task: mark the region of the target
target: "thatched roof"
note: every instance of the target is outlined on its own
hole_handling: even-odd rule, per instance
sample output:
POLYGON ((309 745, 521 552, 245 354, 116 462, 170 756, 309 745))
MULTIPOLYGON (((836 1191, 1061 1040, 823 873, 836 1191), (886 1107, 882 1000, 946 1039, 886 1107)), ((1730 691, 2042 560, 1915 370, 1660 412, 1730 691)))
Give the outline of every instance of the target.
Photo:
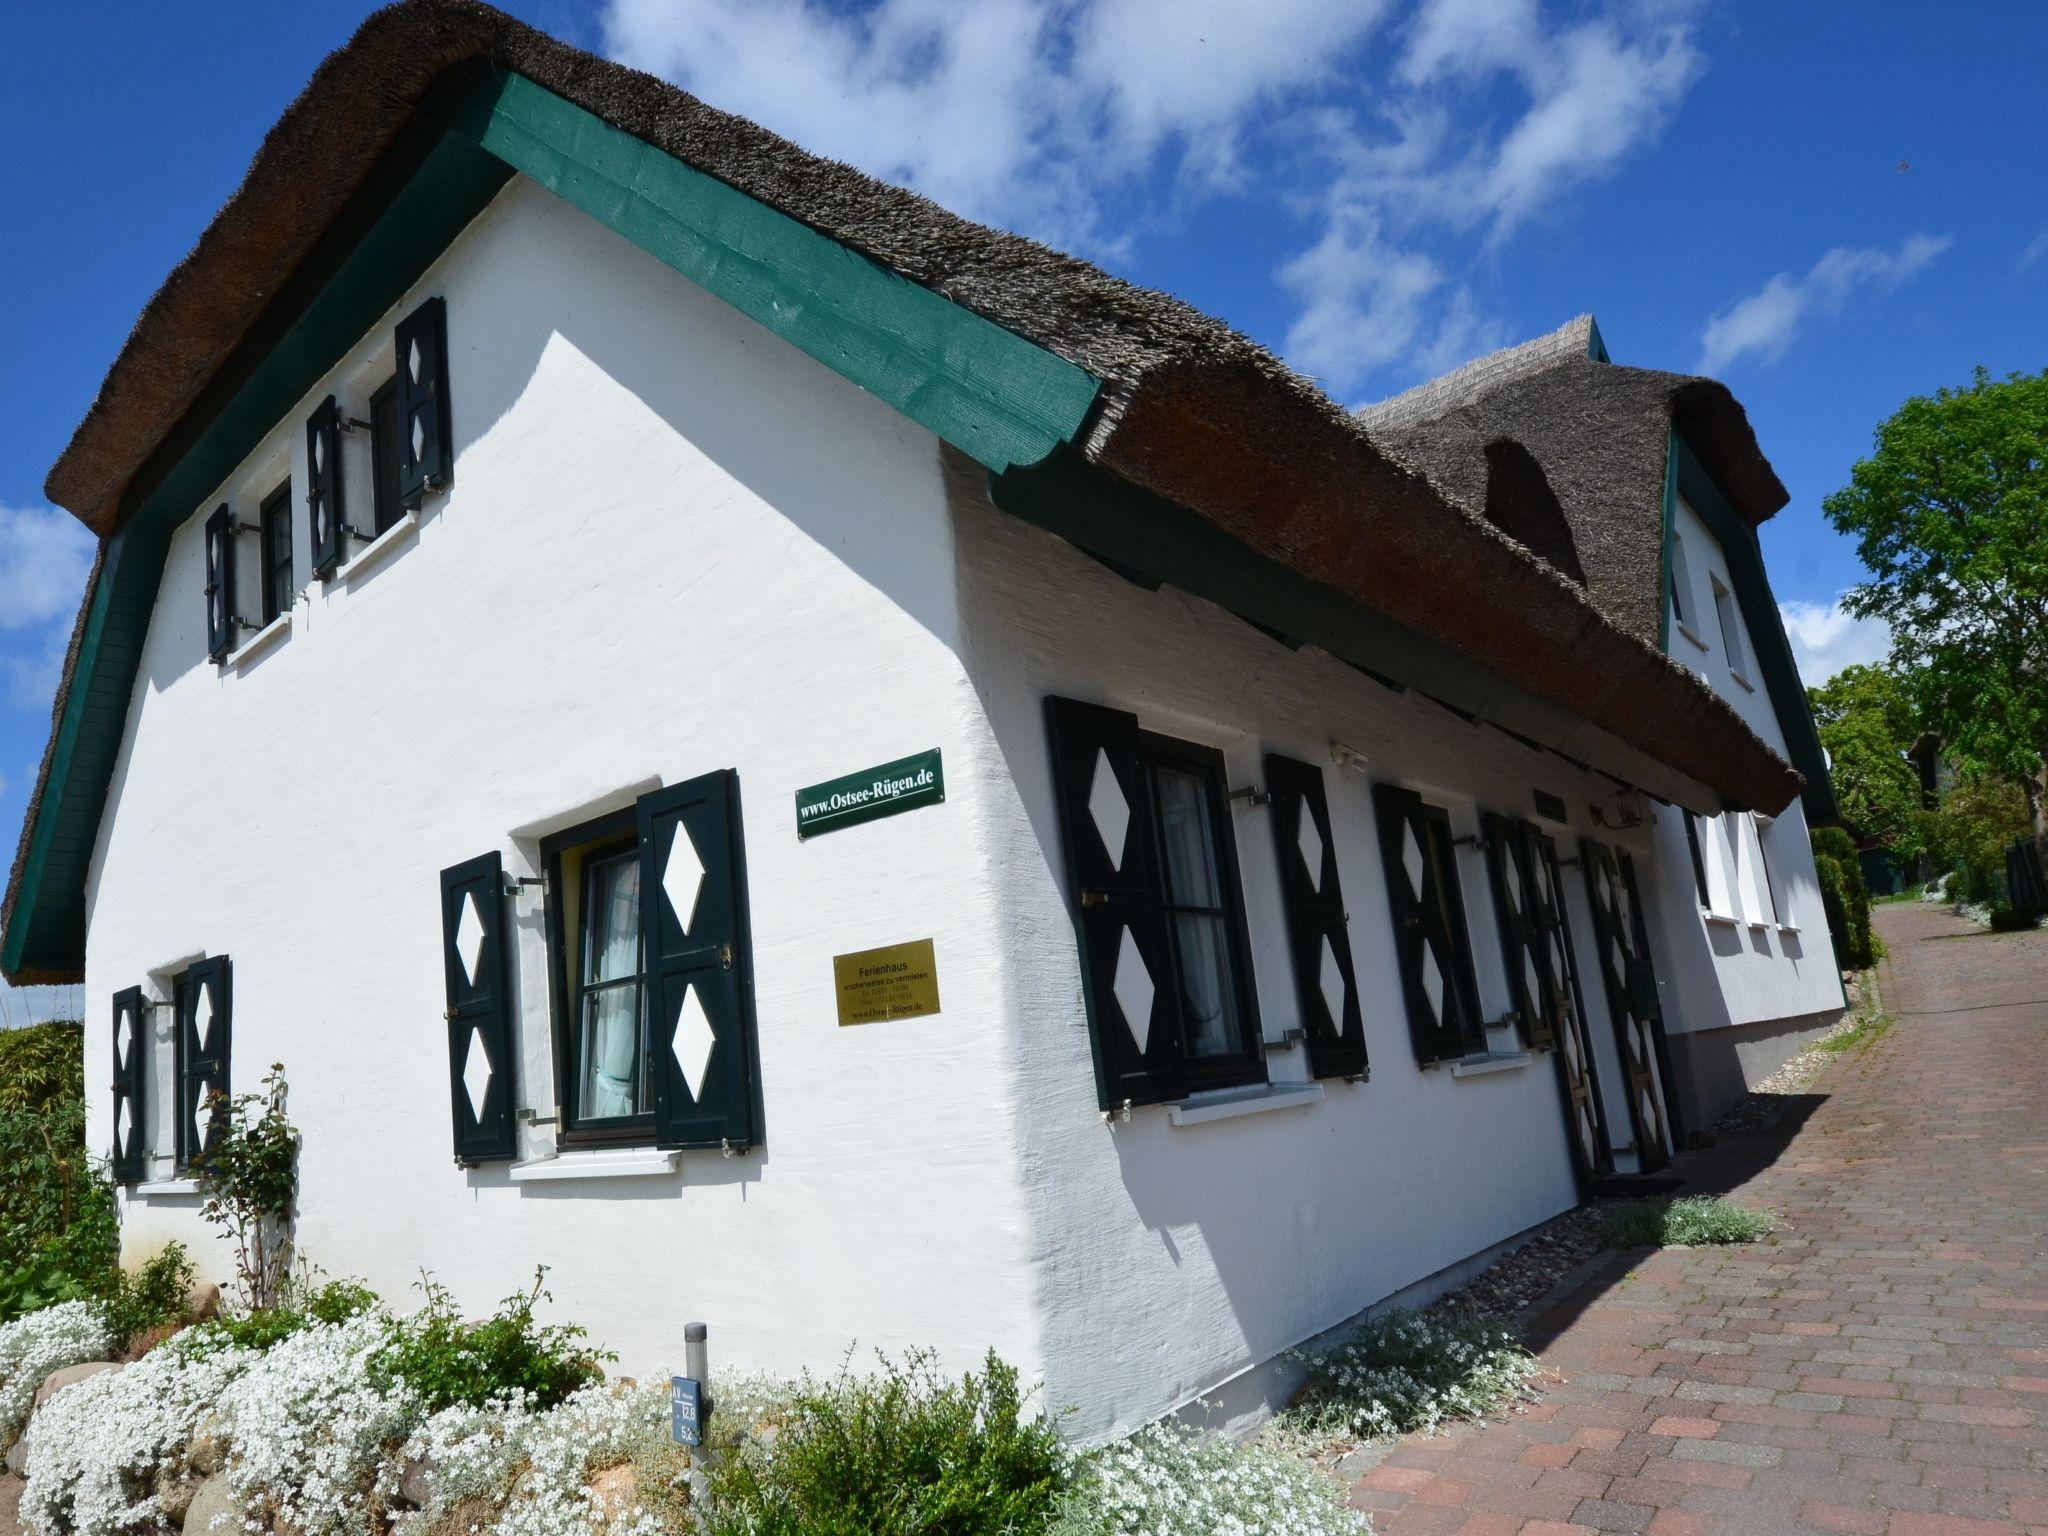
POLYGON ((1467 505, 1484 507, 1489 479, 1488 448, 1505 440, 1533 456, 1561 507, 1591 597, 1612 622, 1648 644, 1661 645, 1661 570, 1668 435, 1679 426, 1741 516, 1754 526, 1784 507, 1789 495, 1757 443, 1743 408, 1726 387, 1711 379, 1616 365, 1596 358, 1593 319, 1582 315, 1552 333, 1490 355, 1356 414, 1380 445, 1467 505))
MULTIPOLYGON (((1092 465, 1194 512, 1245 545, 1466 656, 1733 802, 1776 810, 1798 792, 1799 776, 1696 679, 1603 615, 1585 593, 1478 515, 1481 504, 1388 455, 1370 430, 1260 346, 1176 298, 1137 287, 1033 241, 965 221, 919 196, 813 154, 656 79, 558 42, 475 0, 407 0, 371 15, 347 45, 329 57, 265 138, 243 182, 146 307, 46 484, 47 494, 104 537, 115 530, 142 471, 407 124, 435 79, 466 63, 519 74, 610 124, 1086 370, 1102 382, 1100 409, 1082 447, 1092 465)), ((75 673, 68 666, 56 710, 62 719, 75 673)), ((47 764, 23 839, 29 837, 47 780, 47 764)), ((22 862, 18 857, 7 906, 16 901, 22 862)))

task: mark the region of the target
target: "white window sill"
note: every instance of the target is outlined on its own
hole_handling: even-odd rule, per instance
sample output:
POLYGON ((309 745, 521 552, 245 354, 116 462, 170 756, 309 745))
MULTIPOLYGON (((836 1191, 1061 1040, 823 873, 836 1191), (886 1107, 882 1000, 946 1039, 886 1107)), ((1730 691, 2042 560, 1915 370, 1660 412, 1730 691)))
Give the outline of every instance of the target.
POLYGON ((407 510, 392 526, 358 549, 354 555, 337 565, 331 579, 343 583, 381 563, 411 534, 418 530, 420 518, 419 510, 407 510))
POLYGON ((291 631, 292 615, 288 610, 258 629, 237 648, 230 652, 225 660, 225 665, 239 670, 275 647, 291 631))
POLYGON ((1766 932, 1776 925, 1771 922, 1763 920, 1750 920, 1748 925, 1753 931, 1766 932))
POLYGON ((1272 1083, 1200 1093, 1168 1106, 1170 1122, 1176 1126, 1196 1124, 1312 1104, 1325 1098, 1322 1082, 1301 1083, 1272 1083))
POLYGON ((1709 649, 1707 642, 1688 625, 1682 620, 1678 620, 1673 624, 1677 632, 1703 652, 1709 649))
POLYGON ((1801 931, 1800 925, 1781 922, 1776 925, 1778 930, 1781 934, 1798 935, 1801 931))
POLYGON ((1756 687, 1745 674, 1738 670, 1730 668, 1730 677, 1747 691, 1754 692, 1756 687))
POLYGON ((1452 1077, 1478 1076, 1519 1069, 1527 1065, 1534 1058, 1529 1051, 1516 1050, 1503 1052, 1490 1051, 1483 1055, 1474 1055, 1449 1063, 1452 1077))
POLYGON ((571 1152, 512 1164, 509 1177, 516 1183, 587 1179, 608 1179, 659 1176, 674 1173, 680 1164, 678 1151, 644 1147, 571 1152))
POLYGON ((186 1197, 203 1194, 202 1186, 196 1178, 183 1177, 177 1178, 147 1180, 132 1186, 132 1194, 145 1198, 186 1197))
POLYGON ((1701 915, 1704 921, 1711 924, 1718 924, 1733 927, 1739 926, 1741 920, 1733 915, 1716 912, 1709 909, 1701 909, 1701 915))

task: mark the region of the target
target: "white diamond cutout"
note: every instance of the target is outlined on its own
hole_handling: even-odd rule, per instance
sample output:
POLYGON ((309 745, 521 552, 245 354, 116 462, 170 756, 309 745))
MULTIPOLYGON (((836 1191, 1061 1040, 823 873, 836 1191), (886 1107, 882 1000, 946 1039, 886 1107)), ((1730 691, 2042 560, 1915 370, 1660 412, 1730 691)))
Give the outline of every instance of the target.
POLYGON ((1402 863, 1408 879, 1410 890, 1418 900, 1422 897, 1423 857, 1415 837, 1412 823, 1404 823, 1403 836, 1402 863))
POLYGON ((672 1034, 671 1052, 688 1088, 693 1104, 701 1100, 704 1081, 716 1039, 700 1000, 698 990, 686 984, 684 996, 672 1034))
POLYGON ((1308 877, 1311 890, 1319 894, 1324 865, 1325 845, 1309 803, 1305 799, 1300 803, 1297 842, 1308 877))
POLYGON ((1114 869, 1120 871, 1124 858, 1130 819, 1129 806, 1105 752, 1099 749, 1088 798, 1088 808, 1114 869))
POLYGON ((705 874, 705 870, 686 825, 678 823, 662 876, 662 888, 682 933, 687 936, 691 929, 705 874))
POLYGON ((1521 915, 1524 904, 1517 888, 1517 878, 1511 867, 1502 881, 1502 887, 1510 914, 1521 915))
POLYGON ((202 985, 199 996, 195 1004, 194 1025, 195 1038, 202 1054, 210 1054, 212 1045, 211 1036, 216 1014, 213 982, 209 980, 202 985))
POLYGON ((1323 941, 1319 975, 1319 985, 1333 1028, 1341 1034, 1344 1027, 1347 988, 1332 943, 1326 933, 1323 941))
POLYGON ((412 424, 411 439, 414 460, 416 464, 423 458, 425 438, 424 420, 422 416, 415 416, 412 424))
POLYGON ((1444 987, 1443 978, 1435 956, 1433 946, 1425 942, 1421 957, 1421 967, 1422 983, 1428 999, 1433 1018, 1440 1024, 1443 1018, 1442 1001, 1444 987))
POLYGON ((116 1144, 117 1153, 125 1152, 129 1143, 132 1124, 131 1113, 128 1101, 124 1098, 120 1103, 117 1111, 116 1144))
POLYGON ((475 1120, 481 1123, 492 1074, 487 1050, 482 1040, 480 1029, 473 1027, 466 1046, 462 1082, 475 1120))
POLYGON ((1112 991, 1140 1054, 1147 1050, 1155 987, 1130 930, 1127 926, 1122 932, 1120 950, 1112 985, 1112 991))
POLYGON ((1543 990, 1531 953, 1525 948, 1523 952, 1525 975, 1525 984, 1529 1007, 1533 1010, 1540 1010, 1543 1005, 1543 990))
POLYGON ((125 1072, 130 1067, 135 1047, 135 1028, 133 1013, 124 1009, 120 1016, 120 1027, 116 1044, 116 1065, 118 1070, 125 1072))
POLYGON ((314 530, 316 542, 324 542, 325 536, 325 525, 324 506, 316 502, 314 514, 314 530))
POLYGON ((315 475, 321 474, 324 464, 324 435, 316 434, 313 439, 312 454, 312 468, 315 475))
POLYGON ((408 355, 408 372, 410 381, 416 385, 419 381, 421 366, 421 353, 416 336, 411 342, 408 355))
POLYGON ((455 939, 457 954, 462 963, 469 986, 475 988, 479 983, 480 964, 486 935, 484 925, 472 891, 465 893, 462 913, 459 919, 455 939))

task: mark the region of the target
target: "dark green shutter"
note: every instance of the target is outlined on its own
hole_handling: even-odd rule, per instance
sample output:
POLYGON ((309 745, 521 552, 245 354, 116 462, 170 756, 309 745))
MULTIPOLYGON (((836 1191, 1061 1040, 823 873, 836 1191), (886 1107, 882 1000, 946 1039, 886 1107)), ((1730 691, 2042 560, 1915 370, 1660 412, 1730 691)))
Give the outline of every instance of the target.
POLYGON ((1554 993, 1546 978, 1548 959, 1541 924, 1540 900, 1535 885, 1525 826, 1490 812, 1483 819, 1489 876, 1501 933, 1504 962, 1521 1040, 1533 1049, 1550 1049, 1555 1043, 1554 993))
POLYGON ((644 795, 637 803, 642 931, 647 967, 647 998, 656 1141, 662 1147, 747 1149, 759 1143, 756 1085, 758 1063, 742 833, 736 773, 723 769, 644 795))
POLYGON ((446 312, 444 300, 438 297, 427 300, 396 327, 396 372, 400 437, 399 496, 405 507, 417 509, 425 493, 445 485, 452 475, 451 417, 447 373, 446 312))
POLYGON ((1478 1016, 1460 893, 1447 821, 1442 810, 1425 804, 1415 792, 1383 783, 1374 789, 1378 828, 1404 993, 1416 1056, 1423 1064, 1456 1059, 1485 1048, 1484 1030, 1478 1016))
POLYGON ((308 488, 307 499, 313 575, 323 579, 332 575, 343 554, 343 531, 346 521, 340 459, 341 419, 335 398, 330 394, 311 415, 306 422, 308 488))
POLYGON ((1604 845, 1589 839, 1581 841, 1581 856, 1593 918, 1598 964, 1623 1067, 1640 1172, 1652 1172, 1668 1163, 1668 1146, 1675 1144, 1667 1120, 1667 1097, 1659 1088, 1662 1025, 1656 1009, 1654 982, 1639 951, 1643 932, 1630 868, 1625 875, 1617 870, 1613 853, 1604 845))
POLYGON ((516 1087, 502 857, 494 851, 444 870, 441 875, 441 911, 454 1156, 459 1165, 511 1159, 517 1150, 512 1106, 516 1087))
POLYGON ((226 1114, 226 1101, 232 1093, 230 1070, 233 1007, 232 968, 228 956, 217 956, 192 963, 184 973, 177 999, 178 1116, 176 1142, 179 1167, 188 1167, 210 1147, 226 1114))
POLYGON ((1564 1113, 1581 1190, 1590 1194, 1596 1181, 1614 1170, 1575 959, 1554 839, 1537 827, 1524 823, 1525 839, 1536 888, 1538 920, 1546 960, 1545 979, 1552 990, 1552 1008, 1558 1045, 1554 1055, 1564 1113))
POLYGON ((1048 698, 1047 715, 1057 804, 1101 1109, 1168 1101, 1186 1096, 1186 1069, 1171 990, 1174 981, 1155 871, 1154 813, 1149 779, 1138 759, 1138 724, 1132 715, 1066 699, 1048 698))
POLYGON ((1366 1044, 1323 772, 1314 765, 1276 754, 1265 757, 1265 787, 1269 793, 1294 975, 1313 1077, 1365 1077, 1368 1069, 1366 1044))
POLYGON ((208 518, 204 528, 206 631, 209 658, 217 662, 223 660, 232 649, 237 617, 235 602, 235 519, 231 508, 223 503, 208 518))
POLYGON ((146 1170, 146 1089, 150 1054, 148 1048, 149 1016, 141 987, 129 987, 114 994, 112 1009, 112 1085, 113 1135, 111 1170, 115 1183, 132 1184, 142 1179, 146 1170))

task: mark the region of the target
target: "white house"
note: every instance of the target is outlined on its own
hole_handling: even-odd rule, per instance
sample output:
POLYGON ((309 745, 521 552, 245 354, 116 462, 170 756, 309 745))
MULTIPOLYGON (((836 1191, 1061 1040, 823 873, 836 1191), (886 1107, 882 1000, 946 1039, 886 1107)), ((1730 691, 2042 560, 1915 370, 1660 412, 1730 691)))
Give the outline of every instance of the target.
MULTIPOLYGON (((400 1298, 422 1268, 480 1307, 544 1262, 559 1304, 637 1369, 677 1358, 681 1323, 708 1319, 724 1362, 777 1371, 835 1362, 848 1345, 933 1345, 954 1366, 999 1348, 1088 1434, 1134 1423, 1220 1386, 1371 1304, 1442 1280, 1617 1175, 1661 1166, 1724 1072, 1704 1040, 1840 1005, 1798 810, 1806 726, 1727 687, 1711 613, 1667 654, 1608 590, 1662 574, 1604 563, 1599 528, 1561 515, 1540 446, 1482 450, 1478 492, 1206 316, 1015 237, 979 228, 466 0, 412 0, 373 16, 270 132, 242 186, 144 313, 47 487, 103 539, 7 895, 0 963, 15 980, 85 980, 93 1140, 112 1151, 131 1251, 179 1238, 220 1268, 189 1174, 214 1090, 241 1092, 281 1061, 303 1141, 297 1238, 312 1262, 400 1298), (1773 816, 1764 865, 1736 839, 1703 927, 1682 827, 1696 813, 1710 851, 1752 815, 1773 816)), ((1651 433, 1685 485, 1686 615, 1719 583, 1739 597, 1762 682, 1782 644, 1751 542, 1731 550, 1727 509, 1770 471, 1727 391, 1687 380, 1691 404, 1651 433)))

